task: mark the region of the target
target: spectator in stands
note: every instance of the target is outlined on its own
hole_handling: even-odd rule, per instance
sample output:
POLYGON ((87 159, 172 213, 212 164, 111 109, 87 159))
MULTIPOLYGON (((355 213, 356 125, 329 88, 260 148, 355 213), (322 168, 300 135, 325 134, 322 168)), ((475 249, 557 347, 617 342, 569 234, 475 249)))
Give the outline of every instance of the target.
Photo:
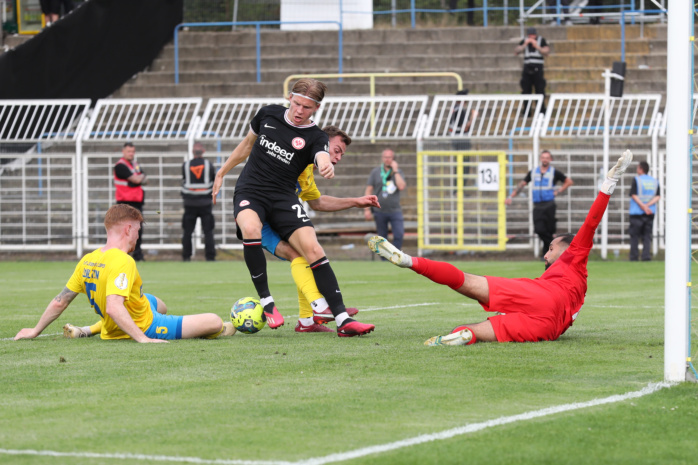
MULTIPOLYGON (((547 14, 552 14, 557 15, 558 13, 557 6, 559 1, 560 6, 560 10, 562 14, 559 19, 563 24, 567 25, 572 24, 568 17, 569 10, 569 6, 572 0, 547 0, 546 1, 547 8, 545 12, 547 14)), ((555 18, 550 18, 550 22, 555 22, 555 18)))
MULTIPOLYGON (((475 25, 474 19, 475 7, 475 0, 467 0, 467 7, 468 11, 466 13, 466 21, 469 26, 475 25)), ((456 10, 458 9, 458 0, 449 0, 449 8, 448 6, 449 11, 456 10)))
MULTIPOLYGON (((468 104, 462 101, 456 103, 449 119, 449 131, 453 137, 451 142, 453 150, 460 151, 467 151, 471 149, 471 142, 466 136, 469 132, 473 122, 478 115, 478 111, 474 109, 468 110, 468 104)), ((464 166, 463 167, 464 181, 466 185, 470 171, 470 157, 463 157, 464 166)), ((469 89, 464 89, 457 92, 456 95, 461 96, 468 95, 469 89)))
POLYGON ((377 234, 383 237, 388 237, 388 225, 390 225, 393 235, 393 242, 398 249, 402 247, 404 232, 404 220, 400 204, 400 192, 407 186, 403 174, 396 161, 394 151, 386 148, 382 153, 382 164, 372 170, 368 178, 365 196, 377 195, 381 208, 371 207, 365 209, 365 218, 370 221, 373 215, 375 221, 377 234))
POLYGON ((541 36, 538 36, 535 28, 529 27, 527 30, 527 37, 521 40, 515 49, 515 55, 524 54, 524 65, 520 85, 522 89, 522 94, 526 95, 531 94, 534 89, 535 93, 543 96, 543 102, 539 111, 545 113, 546 109, 545 104, 545 93, 546 81, 544 77, 544 58, 548 56, 550 49, 546 39, 541 36))
POLYGON ((557 170, 551 165, 553 158, 549 150, 544 150, 540 156, 540 166, 529 172, 505 201, 506 205, 511 205, 512 201, 529 182, 534 181, 532 192, 533 200, 533 212, 534 230, 542 242, 541 258, 547 253, 556 231, 556 210, 555 197, 567 190, 573 183, 572 179, 564 175, 561 171, 557 170), (557 191, 555 186, 559 182, 563 184, 557 191))
POLYGON ((629 210, 630 218, 629 235, 630 233, 630 261, 638 261, 639 256, 638 243, 641 237, 643 242, 642 261, 651 261, 650 247, 652 236, 653 223, 656 212, 656 204, 660 198, 660 187, 657 179, 649 175, 649 164, 642 160, 637 167, 637 175, 633 180, 630 194, 631 198, 629 210))
MULTIPOLYGON (((478 114, 477 110, 472 109, 468 112, 468 106, 466 102, 461 101, 456 103, 449 119, 449 131, 454 137, 452 144, 453 150, 470 150, 471 146, 470 140, 463 137, 470 131, 471 126, 478 114)), ((469 89, 462 89, 455 94, 458 96, 463 96, 468 95, 469 89)))
POLYGON ((182 220, 183 235, 182 240, 182 261, 190 261, 192 254, 192 235, 199 217, 205 240, 205 257, 207 261, 215 261, 216 254, 214 236, 215 219, 212 211, 213 203, 211 195, 216 173, 214 166, 209 160, 202 158, 205 151, 204 145, 198 142, 193 145, 193 158, 183 163, 182 168, 182 193, 184 208, 182 220))
MULTIPOLYGON (((144 203, 144 191, 142 186, 147 184, 147 176, 141 169, 138 163, 135 159, 136 150, 134 144, 127 142, 122 149, 122 158, 115 164, 113 172, 114 176, 115 198, 117 204, 127 204, 142 212, 144 203)), ((141 249, 142 235, 142 226, 139 231, 138 239, 131 254, 135 261, 144 261, 144 257, 141 249)))
MULTIPOLYGON (((599 14, 603 12, 601 8, 603 4, 603 0, 589 0, 587 4, 587 8, 584 13, 595 14, 599 14)), ((601 16, 591 16, 588 24, 600 24, 601 16)))

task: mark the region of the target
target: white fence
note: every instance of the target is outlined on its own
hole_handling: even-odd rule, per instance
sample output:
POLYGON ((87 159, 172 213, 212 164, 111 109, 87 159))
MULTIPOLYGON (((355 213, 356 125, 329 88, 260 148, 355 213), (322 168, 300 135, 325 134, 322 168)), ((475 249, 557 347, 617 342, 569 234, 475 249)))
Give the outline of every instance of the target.
MULTIPOLYGON (((145 209, 147 220, 143 245, 144 249, 179 249, 181 233, 181 165, 195 140, 218 144, 219 160, 228 155, 220 150, 220 143, 235 144, 247 134, 251 118, 262 105, 285 102, 281 99, 210 99, 203 111, 201 98, 179 99, 101 99, 91 111, 87 100, 25 101, 0 101, 0 250, 82 250, 103 242, 102 214, 113 202, 112 166, 119 159, 121 146, 127 141, 137 144, 139 162, 149 176, 145 209)), ((594 193, 603 161, 601 142, 603 128, 602 95, 550 95, 547 114, 539 114, 540 96, 502 95, 367 97, 327 97, 316 117, 317 125, 335 124, 348 132, 355 141, 414 141, 418 144, 441 144, 465 141, 485 145, 480 150, 504 150, 508 155, 507 180, 511 187, 536 165, 542 143, 555 147, 555 164, 576 180, 569 194, 558 199, 559 230, 575 230, 594 193), (452 127, 453 113, 474 115, 467 130, 452 127)), ((610 130, 615 146, 633 146, 637 155, 648 160, 654 173, 663 181, 663 126, 658 95, 632 95, 612 100, 610 130)), ((232 196, 235 178, 226 179, 216 211, 218 245, 225 248, 238 248, 231 208, 226 199, 232 196)), ((534 236, 529 220, 530 202, 521 201, 507 209, 507 223, 526 231, 520 240, 512 240, 508 247, 533 248, 534 236)), ((618 204, 609 210, 611 247, 626 247, 624 236, 627 220, 627 186, 619 187, 618 204)), ((663 203, 659 204, 658 227, 663 232, 663 203)))
MULTIPOLYGON (((597 192, 599 178, 608 170, 603 148, 604 124, 604 96, 595 94, 554 94, 549 97, 547 113, 539 114, 540 96, 500 95, 435 96, 418 142, 418 151, 444 149, 443 143, 449 141, 453 150, 505 150, 508 154, 507 182, 510 190, 532 169, 538 165, 538 155, 543 147, 554 153, 554 165, 576 182, 567 192, 557 198, 558 231, 576 232, 597 192), (458 140, 468 140, 468 148, 458 147, 458 140), (454 127, 453 121, 461 121, 460 127, 454 127)), ((652 165, 653 173, 660 173, 662 169, 656 141, 661 129, 660 95, 629 95, 619 99, 610 99, 608 132, 610 140, 610 157, 629 147, 633 149, 638 160, 646 159, 652 165)), ((507 210, 508 248, 533 248, 535 254, 539 249, 539 243, 530 220, 533 207, 531 195, 526 195, 526 202, 517 199, 507 210)), ((620 184, 609 208, 607 216, 608 228, 605 233, 602 227, 596 237, 602 244, 603 254, 607 245, 615 249, 630 247, 626 241, 629 186, 620 184)), ((425 208, 421 220, 425 222, 431 212, 425 208)), ((663 202, 660 202, 658 217, 664 217, 663 202)), ((657 238, 662 228, 654 231, 657 238)))

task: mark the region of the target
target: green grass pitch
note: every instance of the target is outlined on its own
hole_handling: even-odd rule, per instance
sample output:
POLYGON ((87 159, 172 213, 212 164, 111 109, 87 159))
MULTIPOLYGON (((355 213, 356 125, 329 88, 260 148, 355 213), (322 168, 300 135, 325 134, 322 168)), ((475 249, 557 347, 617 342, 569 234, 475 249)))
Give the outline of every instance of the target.
MULTIPOLYGON (((66 323, 85 325, 97 321, 84 296, 79 296, 63 315, 34 341, 11 341, 20 328, 33 326, 49 301, 62 289, 75 264, 70 262, 3 262, 0 270, 0 464, 44 464, 193 463, 334 463, 331 454, 341 463, 364 464, 578 464, 696 463, 698 456, 698 386, 687 382, 640 398, 512 423, 413 446, 409 441, 418 436, 556 406, 597 399, 639 390, 663 379, 664 263, 590 262, 587 300, 575 325, 556 342, 528 344, 478 344, 467 347, 424 347, 427 337, 448 332, 455 324, 482 321, 486 315, 479 305, 412 272, 381 262, 337 262, 333 262, 347 305, 360 308, 359 320, 377 325, 375 331, 366 337, 341 339, 331 334, 298 334, 293 331, 297 313, 296 295, 287 263, 269 263, 271 290, 287 323, 280 329, 210 341, 192 340, 145 346, 128 341, 106 342, 97 338, 65 340, 61 328, 66 323), (406 440, 405 448, 350 458, 342 453, 406 440), (60 452, 68 456, 30 455, 28 450, 60 452)), ((164 299, 173 315, 212 311, 226 318, 235 299, 255 294, 244 262, 189 263, 149 262, 138 265, 147 291, 164 299)), ((543 271, 541 262, 455 262, 456 266, 473 273, 536 278, 543 271)))

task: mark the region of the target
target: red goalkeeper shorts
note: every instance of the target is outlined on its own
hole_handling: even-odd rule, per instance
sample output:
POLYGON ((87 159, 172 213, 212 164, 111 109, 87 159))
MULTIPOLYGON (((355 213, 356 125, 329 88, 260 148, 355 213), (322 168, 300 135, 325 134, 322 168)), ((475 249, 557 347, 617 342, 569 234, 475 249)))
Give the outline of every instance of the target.
POLYGON ((524 278, 514 279, 487 276, 490 298, 489 305, 482 304, 485 311, 501 313, 488 318, 492 325, 498 342, 531 342, 556 340, 567 328, 561 328, 563 319, 560 313, 564 309, 558 309, 560 300, 556 293, 546 286, 547 283, 524 278))

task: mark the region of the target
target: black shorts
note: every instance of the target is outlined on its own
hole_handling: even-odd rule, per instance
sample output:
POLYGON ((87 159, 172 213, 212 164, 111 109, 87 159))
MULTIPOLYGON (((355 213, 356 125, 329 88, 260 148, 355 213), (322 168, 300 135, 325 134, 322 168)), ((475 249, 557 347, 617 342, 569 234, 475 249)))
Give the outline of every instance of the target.
POLYGON ((299 199, 294 193, 286 194, 263 192, 255 192, 244 190, 236 190, 234 196, 234 214, 236 218, 241 211, 250 209, 256 212, 262 223, 268 223, 280 236, 285 242, 299 228, 308 226, 314 227, 307 215, 299 199))

